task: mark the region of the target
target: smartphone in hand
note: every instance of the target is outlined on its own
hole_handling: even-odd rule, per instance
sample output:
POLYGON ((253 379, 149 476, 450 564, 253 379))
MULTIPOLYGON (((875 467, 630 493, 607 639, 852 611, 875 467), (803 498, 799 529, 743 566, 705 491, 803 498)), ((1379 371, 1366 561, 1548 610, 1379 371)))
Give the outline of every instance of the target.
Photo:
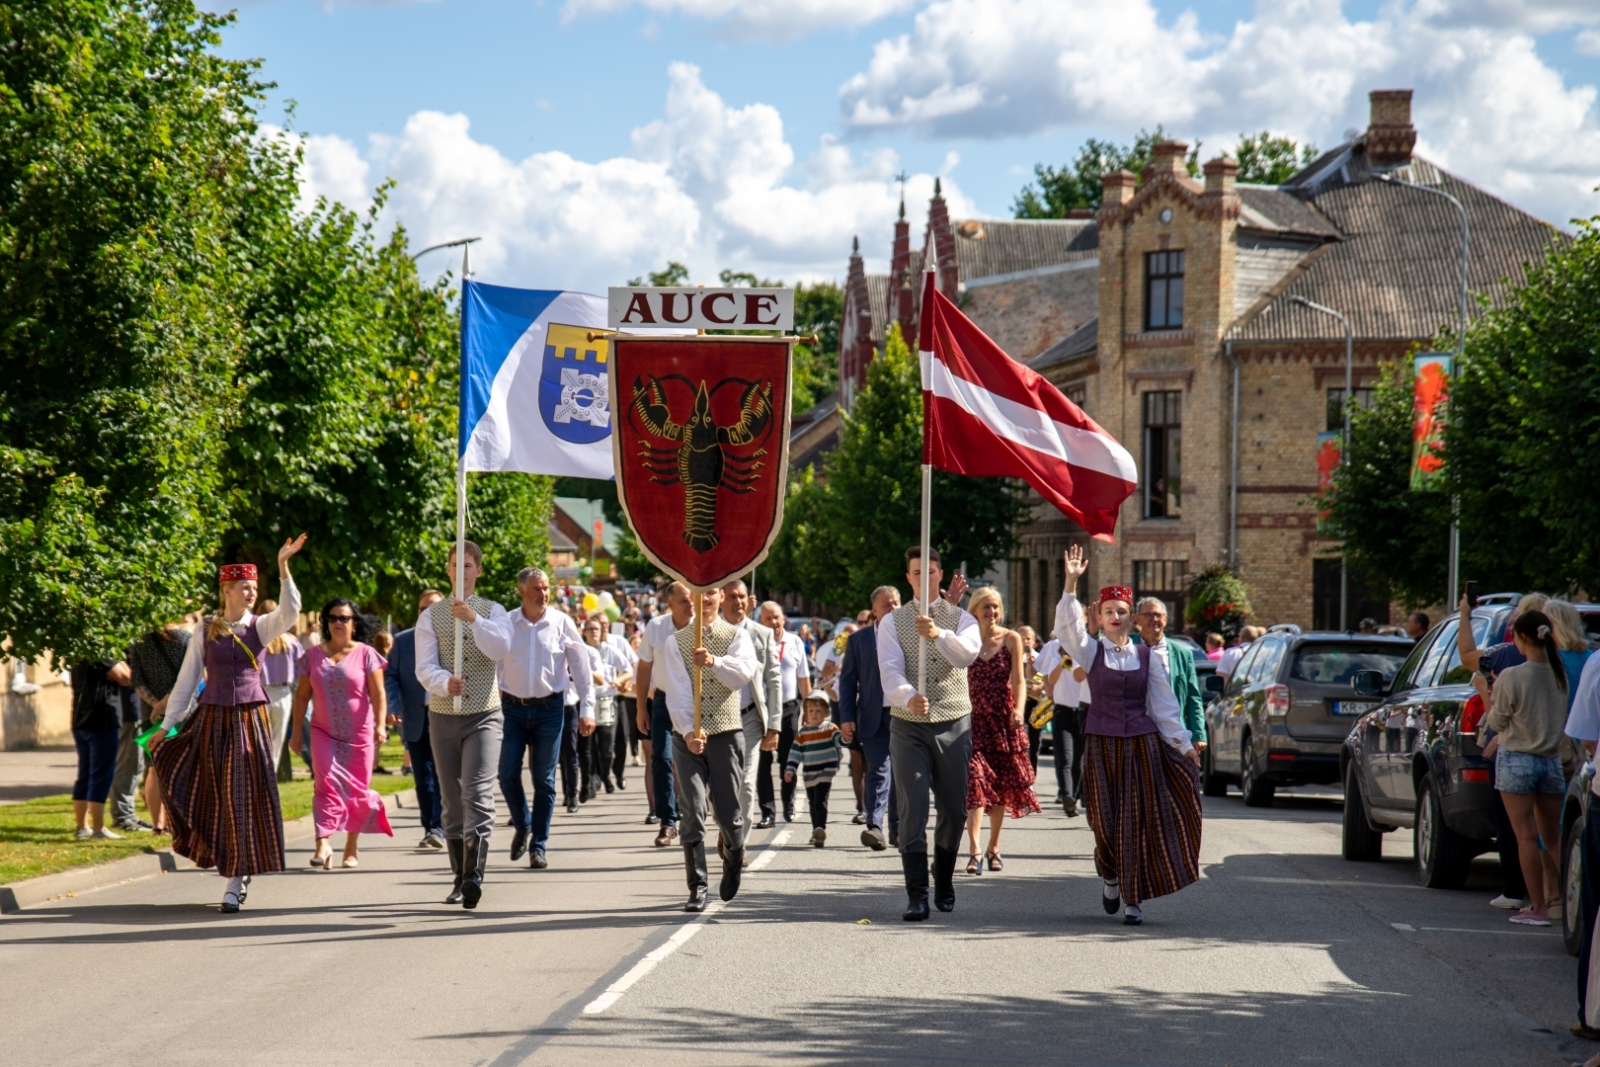
POLYGON ((1479 604, 1478 583, 1474 580, 1470 580, 1465 583, 1465 597, 1469 609, 1476 608, 1479 604))

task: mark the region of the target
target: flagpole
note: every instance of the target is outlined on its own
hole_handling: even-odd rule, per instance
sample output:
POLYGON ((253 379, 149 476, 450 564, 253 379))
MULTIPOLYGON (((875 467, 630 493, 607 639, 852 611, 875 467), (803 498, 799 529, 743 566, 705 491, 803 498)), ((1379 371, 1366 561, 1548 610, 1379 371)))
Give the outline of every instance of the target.
MULTIPOLYGON (((932 465, 922 464, 922 498, 920 556, 921 568, 921 584, 920 595, 923 613, 931 617, 931 609, 929 597, 930 545, 931 515, 932 465)), ((920 695, 926 695, 925 683, 927 648, 928 641, 923 639, 919 641, 919 672, 918 691, 920 695)))
MULTIPOLYGON (((703 668, 695 663, 693 678, 693 737, 702 738, 701 721, 701 709, 703 678, 703 668)), ((692 593, 694 617, 693 621, 695 638, 693 647, 696 651, 703 646, 703 594, 697 590, 692 593)))
MULTIPOLYGON (((465 448, 458 445, 456 481, 457 502, 454 588, 456 597, 465 600, 464 577, 465 535, 467 510, 465 448)), ((467 280, 470 275, 470 243, 463 246, 461 309, 463 355, 465 350, 465 334, 467 307, 467 280)), ((462 621, 454 619, 454 676, 464 679, 463 665, 464 631, 462 621)), ((452 697, 454 714, 461 714, 461 694, 452 697)))

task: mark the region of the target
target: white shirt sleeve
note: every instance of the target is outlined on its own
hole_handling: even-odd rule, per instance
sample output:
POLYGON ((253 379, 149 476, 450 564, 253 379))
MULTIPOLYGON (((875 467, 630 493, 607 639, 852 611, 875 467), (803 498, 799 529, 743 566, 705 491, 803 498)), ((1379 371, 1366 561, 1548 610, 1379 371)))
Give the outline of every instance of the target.
POLYGON ((1056 608, 1053 635, 1060 643, 1060 647, 1073 659, 1074 663, 1085 667, 1092 662, 1092 642, 1087 630, 1083 608, 1075 594, 1070 592, 1063 595, 1056 608))
POLYGON ((1043 676, 1048 677, 1049 673, 1063 661, 1058 641, 1047 644, 1036 656, 1034 664, 1034 671, 1043 676))
POLYGON ((496 662, 503 660, 509 653, 513 641, 515 620, 505 608, 495 602, 490 602, 489 615, 472 624, 474 642, 480 651, 489 659, 496 662))
POLYGON ((168 702, 161 725, 164 731, 184 721, 193 710, 197 690, 203 675, 205 632, 206 622, 196 623, 175 684, 169 695, 168 702))
POLYGON ((595 716, 595 687, 590 670, 590 649, 583 641, 573 621, 563 613, 561 617, 562 638, 567 668, 578 697, 580 719, 594 720, 595 716))
POLYGON ((1600 655, 1591 654, 1585 663, 1576 690, 1564 731, 1566 735, 1580 741, 1600 741, 1600 665, 1600 655))
POLYGON ((270 644, 279 637, 289 632, 295 625, 301 606, 301 597, 291 577, 284 576, 280 583, 279 606, 269 615, 256 617, 256 629, 258 638, 264 646, 270 644))
POLYGON ((761 666, 748 633, 741 627, 736 630, 726 655, 715 658, 711 669, 721 683, 736 692, 752 682, 760 672, 761 666))
POLYGON ((1191 735, 1183 725, 1181 709, 1171 685, 1170 674, 1164 659, 1151 650, 1147 694, 1147 709, 1163 737, 1177 748, 1186 753, 1192 749, 1191 735))
POLYGON ((415 673, 418 681, 431 695, 448 696, 448 683, 452 675, 440 665, 438 639, 431 622, 431 611, 424 611, 419 615, 415 627, 415 673))
POLYGON ((908 680, 904 655, 892 621, 892 616, 887 616, 883 622, 877 625, 876 640, 880 676, 885 707, 907 707, 911 697, 917 694, 916 688, 908 680))
POLYGON ((955 631, 941 630, 939 637, 934 640, 934 645, 953 666, 960 668, 968 667, 978 657, 982 643, 978 625, 974 616, 962 609, 955 631))

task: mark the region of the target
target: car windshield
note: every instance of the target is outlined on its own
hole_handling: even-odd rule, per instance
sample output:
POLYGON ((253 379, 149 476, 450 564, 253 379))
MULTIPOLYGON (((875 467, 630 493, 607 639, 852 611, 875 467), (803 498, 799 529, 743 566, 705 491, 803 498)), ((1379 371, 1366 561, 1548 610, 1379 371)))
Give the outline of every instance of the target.
POLYGON ((1385 685, 1390 683, 1410 649, 1405 646, 1365 646, 1341 643, 1324 645, 1312 644, 1302 645, 1296 651, 1290 675, 1292 679, 1322 684, 1349 685, 1357 671, 1374 669, 1382 674, 1385 685))

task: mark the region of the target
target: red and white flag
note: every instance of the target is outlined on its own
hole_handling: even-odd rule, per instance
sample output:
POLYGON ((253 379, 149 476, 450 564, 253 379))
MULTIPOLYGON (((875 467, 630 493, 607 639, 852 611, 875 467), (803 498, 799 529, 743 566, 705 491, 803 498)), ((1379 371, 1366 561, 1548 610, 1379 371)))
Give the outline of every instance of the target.
POLYGON ((1133 458, 1121 444, 1040 375, 1012 359, 936 289, 933 273, 928 271, 921 308, 919 348, 924 412, 923 463, 965 475, 1014 477, 1026 480, 1049 502, 1099 540, 1112 541, 1120 504, 1136 490, 1137 474, 1133 458))

